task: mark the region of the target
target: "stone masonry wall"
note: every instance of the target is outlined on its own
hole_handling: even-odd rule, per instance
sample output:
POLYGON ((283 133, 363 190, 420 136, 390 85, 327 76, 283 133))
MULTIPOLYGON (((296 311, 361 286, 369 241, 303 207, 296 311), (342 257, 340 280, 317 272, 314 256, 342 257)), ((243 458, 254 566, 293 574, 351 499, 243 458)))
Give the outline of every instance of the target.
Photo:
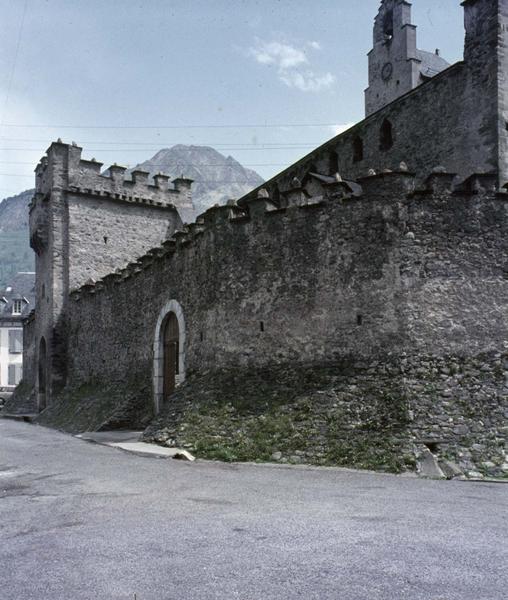
POLYGON ((182 225, 176 212, 168 211, 166 207, 146 207, 137 203, 119 202, 114 199, 69 193, 67 197, 69 226, 68 252, 69 256, 69 289, 78 288, 90 279, 96 280, 124 266, 134 259, 143 255, 154 246, 167 239, 182 225))
POLYGON ((139 362, 150 358, 155 326, 161 307, 174 298, 182 307, 186 322, 186 368, 192 371, 218 366, 300 361, 320 361, 347 355, 374 355, 392 351, 470 354, 500 348, 508 336, 505 310, 508 302, 506 233, 508 204, 503 196, 480 188, 477 192, 452 192, 446 187, 408 195, 400 187, 397 201, 388 192, 400 183, 410 187, 410 175, 393 173, 365 179, 362 198, 343 198, 331 191, 326 200, 290 208, 255 212, 260 201, 251 202, 250 215, 235 214, 231 206, 205 212, 203 225, 197 224, 157 251, 116 278, 107 278, 91 296, 85 290, 72 304, 71 334, 76 345, 88 350, 74 357, 75 375, 122 372, 126 365, 121 357, 127 352, 139 362), (100 343, 89 334, 93 322, 105 333, 104 354, 118 357, 104 366, 100 343), (142 311, 131 310, 144 297, 142 311))
POLYGON ((468 70, 463 63, 458 63, 357 124, 346 132, 331 140, 262 186, 270 190, 278 188, 281 193, 288 190, 294 177, 302 178, 308 170, 332 176, 338 171, 344 178, 355 180, 367 174, 369 170, 396 169, 402 161, 423 180, 434 167, 441 165, 448 171, 464 177, 476 171, 497 172, 497 129, 494 121, 489 125, 481 122, 485 114, 492 114, 491 100, 495 101, 495 91, 491 96, 479 97, 478 88, 471 87, 468 70), (385 118, 391 122, 393 135, 393 146, 385 150, 380 150, 380 132, 385 118), (359 138, 363 145, 363 158, 355 161, 354 144, 359 138))
POLYGON ((149 359, 158 312, 172 298, 181 304, 186 322, 186 366, 188 370, 255 363, 320 361, 347 355, 373 355, 396 351, 469 354, 501 347, 508 336, 505 310, 507 305, 506 252, 507 203, 504 196, 480 189, 474 192, 451 192, 448 188, 407 195, 403 190, 412 183, 410 175, 393 173, 365 179, 362 198, 341 198, 332 192, 325 201, 284 209, 256 212, 257 200, 250 206, 250 217, 241 214, 230 220, 231 206, 205 212, 204 222, 177 236, 162 250, 115 278, 107 278, 91 296, 84 292, 72 305, 71 333, 77 346, 91 349, 74 357, 76 375, 120 371, 131 358, 149 359), (98 323, 106 334, 105 351, 119 351, 117 361, 104 365, 90 332, 98 323), (131 311, 141 298, 146 298, 141 311, 131 311), (400 182, 397 201, 389 194, 400 182))
POLYGON ((146 441, 187 448, 199 457, 240 461, 270 460, 285 463, 308 463, 322 465, 339 465, 399 472, 414 469, 431 450, 446 476, 508 476, 508 463, 506 452, 508 405, 508 383, 504 374, 508 367, 507 352, 480 355, 474 358, 421 355, 417 357, 405 355, 377 360, 344 359, 328 365, 299 366, 277 365, 269 369, 244 369, 209 371, 190 380, 180 388, 143 434, 146 441))
POLYGON ((324 186, 319 201, 277 210, 267 199, 249 200, 247 213, 232 205, 209 210, 198 222, 123 271, 71 295, 69 379, 75 386, 92 381, 105 386, 113 381, 121 387, 127 373, 136 374, 137 385, 144 386, 143 403, 152 380, 155 327, 162 308, 172 299, 180 303, 185 319, 185 366, 188 379, 223 369, 277 368, 282 365, 312 369, 314 365, 337 364, 346 359, 378 366, 409 363, 411 376, 397 374, 397 384, 406 394, 414 390, 415 413, 425 436, 444 433, 447 418, 459 427, 461 411, 477 402, 482 393, 474 379, 484 364, 502 378, 487 395, 500 406, 499 411, 484 410, 491 415, 490 431, 498 437, 506 410, 505 367, 501 359, 477 357, 501 355, 508 339, 508 250, 507 246, 508 196, 494 192, 495 177, 473 176, 458 190, 452 191, 453 175, 435 173, 424 191, 413 191, 414 179, 409 173, 389 173, 362 180, 363 196, 345 195, 342 183, 324 186), (458 363, 473 379, 448 381, 432 365, 458 363), (430 376, 438 392, 417 393, 430 376), (448 387, 458 399, 448 411, 448 387))

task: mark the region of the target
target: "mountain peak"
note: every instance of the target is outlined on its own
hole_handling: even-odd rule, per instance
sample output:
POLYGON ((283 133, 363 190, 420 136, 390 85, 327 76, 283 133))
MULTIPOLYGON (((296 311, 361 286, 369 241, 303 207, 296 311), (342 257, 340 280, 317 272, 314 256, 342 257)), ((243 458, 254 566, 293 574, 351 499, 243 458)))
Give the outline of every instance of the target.
POLYGON ((183 176, 194 180, 192 188, 194 205, 197 215, 216 203, 222 204, 231 198, 239 198, 264 182, 256 172, 245 168, 235 159, 231 156, 225 156, 212 147, 208 146, 178 144, 170 148, 161 149, 151 158, 135 167, 149 172, 151 176, 161 171, 168 174, 173 178, 183 176))

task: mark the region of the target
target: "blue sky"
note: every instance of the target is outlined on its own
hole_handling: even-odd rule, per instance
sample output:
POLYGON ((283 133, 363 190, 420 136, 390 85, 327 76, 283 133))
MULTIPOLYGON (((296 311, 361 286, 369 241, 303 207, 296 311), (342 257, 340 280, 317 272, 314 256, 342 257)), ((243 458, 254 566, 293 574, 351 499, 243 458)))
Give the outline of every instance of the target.
MULTIPOLYGON (((107 163, 133 165, 152 156, 158 149, 179 143, 211 145, 267 178, 280 171, 345 126, 363 119, 363 91, 367 84, 367 55, 372 43, 372 25, 380 0, 138 0, 0 0, 0 198, 33 186, 33 168, 52 140, 75 141, 84 148, 83 155, 107 163)), ((428 50, 440 48, 442 56, 452 63, 462 58, 464 31, 460 0, 413 0, 413 22, 418 25, 418 47, 428 50)))

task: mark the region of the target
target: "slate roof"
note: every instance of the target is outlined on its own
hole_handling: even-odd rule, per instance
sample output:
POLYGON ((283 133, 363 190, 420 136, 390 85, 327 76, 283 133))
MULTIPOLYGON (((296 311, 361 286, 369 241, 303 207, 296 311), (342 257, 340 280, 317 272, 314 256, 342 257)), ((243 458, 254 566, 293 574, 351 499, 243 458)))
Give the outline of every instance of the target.
POLYGON ((421 63, 420 71, 423 78, 428 78, 433 77, 451 65, 438 54, 421 50, 417 50, 417 55, 421 63))
POLYGON ((35 306, 35 272, 19 272, 14 277, 10 283, 4 288, 0 290, 0 320, 21 320, 28 316, 35 306), (13 315, 13 306, 15 300, 22 300, 22 309, 20 315, 13 315))
MULTIPOLYGON (((312 177, 324 183, 330 184, 336 182, 335 177, 325 175, 318 173, 312 172, 308 172, 308 176, 312 177)), ((349 180, 344 180, 341 181, 347 185, 354 196, 360 196, 362 193, 362 187, 356 182, 349 180)))

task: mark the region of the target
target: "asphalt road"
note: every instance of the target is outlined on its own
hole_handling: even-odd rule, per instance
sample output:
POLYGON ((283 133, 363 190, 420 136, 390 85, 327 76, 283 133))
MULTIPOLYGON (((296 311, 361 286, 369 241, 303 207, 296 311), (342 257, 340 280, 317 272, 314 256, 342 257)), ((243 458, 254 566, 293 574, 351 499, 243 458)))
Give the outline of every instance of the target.
POLYGON ((308 600, 505 600, 508 595, 507 544, 508 484, 431 481, 334 469, 276 467, 198 462, 194 463, 139 457, 29 424, 0 420, 0 600, 196 600, 207 599, 278 600, 304 598, 308 600))

